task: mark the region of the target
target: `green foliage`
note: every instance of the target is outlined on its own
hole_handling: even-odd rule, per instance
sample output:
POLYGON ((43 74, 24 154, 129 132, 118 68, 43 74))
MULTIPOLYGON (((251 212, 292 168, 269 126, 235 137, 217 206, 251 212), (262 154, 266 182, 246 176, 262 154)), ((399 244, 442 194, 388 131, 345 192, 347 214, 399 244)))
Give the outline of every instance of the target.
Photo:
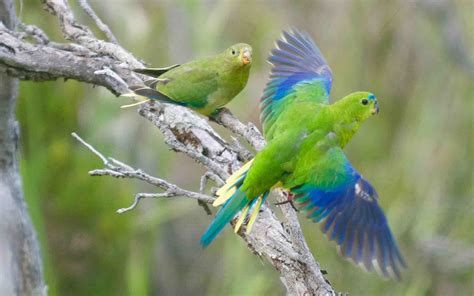
MULTIPOLYGON (((377 189, 392 229, 408 262, 409 269, 401 283, 381 280, 377 275, 365 273, 338 257, 334 243, 326 241, 315 225, 300 217, 308 243, 336 289, 356 295, 427 295, 469 294, 473 289, 474 266, 458 258, 462 251, 471 250, 474 243, 473 220, 472 117, 474 90, 472 74, 449 47, 444 33, 446 22, 431 15, 423 6, 403 1, 378 2, 370 1, 221 1, 207 4, 196 1, 139 1, 117 2, 109 0, 90 3, 110 26, 123 45, 139 57, 156 66, 166 66, 217 52, 236 42, 245 42, 253 46, 253 64, 248 85, 228 106, 244 121, 258 122, 258 99, 264 87, 269 68, 265 60, 281 30, 293 26, 309 31, 319 45, 334 73, 333 98, 340 98, 355 90, 369 90, 377 96, 381 113, 366 123, 348 146, 348 156, 353 164, 377 189), (440 252, 430 252, 430 242, 439 237, 445 241, 440 252)), ((175 295, 272 295, 285 293, 276 271, 248 251, 243 242, 227 228, 211 248, 201 250, 198 239, 211 219, 193 201, 182 199, 145 201, 132 213, 118 215, 114 211, 131 203, 135 192, 156 190, 134 181, 88 177, 87 172, 102 165, 99 160, 72 139, 70 133, 75 131, 105 153, 190 189, 196 189, 202 169, 184 156, 168 151, 157 130, 133 111, 118 108, 124 101, 101 89, 71 81, 45 83, 22 82, 18 104, 18 115, 21 126, 21 167, 29 208, 40 235, 50 295, 143 295, 152 294, 175 295)), ((37 24, 57 40, 61 40, 57 21, 41 9, 36 1, 26 1, 22 13, 23 21, 37 24)), ((468 12, 472 7, 463 0, 452 6, 455 19, 463 30, 464 46, 472 49, 474 20, 468 12)), ((81 21, 93 26, 85 14, 76 9, 81 21)))

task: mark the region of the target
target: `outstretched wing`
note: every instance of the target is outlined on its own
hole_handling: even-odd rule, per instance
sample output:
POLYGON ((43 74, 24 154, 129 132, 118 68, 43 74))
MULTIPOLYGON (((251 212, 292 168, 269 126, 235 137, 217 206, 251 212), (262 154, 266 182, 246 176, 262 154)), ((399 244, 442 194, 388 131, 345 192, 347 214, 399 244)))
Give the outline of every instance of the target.
POLYGON ((268 60, 273 65, 269 79, 260 102, 260 117, 265 133, 270 129, 271 125, 275 122, 285 105, 289 104, 296 99, 307 99, 322 103, 328 103, 332 80, 332 73, 320 51, 314 42, 308 34, 295 30, 284 31, 281 38, 276 43, 276 48, 273 49, 268 60))
POLYGON ((389 227, 385 216, 377 201, 378 197, 376 192, 372 185, 353 168, 340 148, 332 148, 327 152, 326 157, 320 161, 319 165, 313 165, 314 170, 319 167, 318 171, 310 172, 306 180, 301 184, 291 189, 294 194, 298 206, 308 213, 308 218, 321 223, 321 228, 330 240, 335 240, 343 257, 354 260, 353 262, 369 271, 375 269, 385 277, 393 277, 400 279, 400 270, 405 264, 389 227))

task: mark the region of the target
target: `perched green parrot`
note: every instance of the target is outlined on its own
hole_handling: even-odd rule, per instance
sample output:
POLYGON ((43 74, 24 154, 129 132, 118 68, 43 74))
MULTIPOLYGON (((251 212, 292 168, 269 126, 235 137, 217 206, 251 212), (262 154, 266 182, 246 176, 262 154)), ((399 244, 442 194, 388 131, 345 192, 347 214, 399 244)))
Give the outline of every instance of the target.
MULTIPOLYGON (((129 88, 134 92, 124 96, 135 96, 148 98, 146 101, 150 99, 188 107, 204 115, 208 116, 232 100, 244 88, 247 83, 252 62, 252 49, 250 45, 241 43, 231 46, 223 52, 217 55, 193 61, 180 65, 176 65, 165 68, 155 68, 135 69, 134 72, 140 73, 155 78, 145 81, 145 85, 133 86, 129 88)), ((137 104, 123 106, 126 107, 137 104)))
POLYGON ((258 215, 259 209, 273 187, 280 186, 290 191, 292 199, 300 210, 307 212, 308 218, 320 223, 322 231, 332 240, 336 241, 341 255, 368 270, 377 269, 383 276, 400 278, 400 271, 405 264, 390 230, 384 214, 378 203, 378 196, 371 184, 358 173, 349 162, 343 150, 364 121, 380 111, 376 96, 368 92, 353 92, 335 103, 329 104, 329 97, 332 81, 332 73, 319 49, 307 34, 295 30, 283 33, 268 59, 273 67, 261 100, 261 118, 267 143, 265 148, 226 181, 226 185, 218 191, 214 206, 223 205, 201 239, 201 245, 208 246, 231 220, 242 210, 241 215, 234 228, 237 233, 248 213, 252 212, 247 224, 247 232, 249 232, 258 215))

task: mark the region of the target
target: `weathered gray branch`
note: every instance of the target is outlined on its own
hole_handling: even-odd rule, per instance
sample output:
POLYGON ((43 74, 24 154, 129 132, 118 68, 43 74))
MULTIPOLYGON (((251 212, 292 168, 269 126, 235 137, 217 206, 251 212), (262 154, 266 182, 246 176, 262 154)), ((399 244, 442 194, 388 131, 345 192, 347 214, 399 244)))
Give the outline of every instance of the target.
POLYGON ((148 197, 159 198, 167 198, 171 197, 182 196, 191 198, 208 203, 210 203, 215 199, 212 197, 204 194, 186 190, 181 188, 178 186, 167 181, 150 175, 139 169, 135 169, 128 165, 111 157, 106 157, 92 146, 86 142, 75 133, 71 135, 84 145, 101 159, 105 167, 104 169, 98 169, 90 171, 88 175, 95 176, 111 176, 117 178, 131 178, 140 180, 164 190, 166 192, 157 194, 138 193, 135 198, 135 202, 129 207, 120 209, 116 212, 122 213, 134 209, 138 204, 140 199, 148 197))
POLYGON ((217 117, 213 118, 216 122, 222 125, 231 131, 241 136, 247 140, 253 148, 258 151, 262 149, 265 145, 265 141, 263 137, 254 124, 250 123, 246 125, 242 123, 226 108, 222 108, 217 117))
MULTIPOLYGON (((9 76, 4 73, 0 73, 0 218, 0 295, 46 295, 46 286, 44 282, 38 241, 31 221, 23 195, 17 157, 19 130, 15 117, 15 105, 18 88, 18 79, 9 76)), ((0 23, 2 22, 10 29, 15 29, 17 21, 14 8, 14 2, 10 0, 2 0, 0 4, 0 23)))
POLYGON ((95 38, 91 31, 85 26, 77 23, 67 1, 65 0, 43 0, 44 6, 48 11, 57 16, 63 33, 65 38, 78 43, 96 53, 110 56, 117 60, 127 63, 130 67, 135 68, 142 67, 143 65, 127 51, 118 45, 95 38))
POLYGON ((73 47, 68 50, 61 49, 52 46, 40 44, 31 44, 21 39, 13 33, 0 24, 0 71, 14 77, 26 80, 40 81, 53 80, 60 78, 66 78, 99 85, 106 87, 114 93, 119 94, 127 91, 127 86, 105 75, 99 75, 94 73, 108 67, 119 73, 126 82, 130 84, 141 82, 140 80, 131 76, 127 66, 122 66, 121 63, 108 56, 98 56, 91 52, 90 55, 85 55, 83 51, 75 51, 73 47))
POLYGON ((108 26, 104 23, 102 21, 95 12, 86 0, 79 0, 79 4, 88 15, 93 19, 97 26, 105 35, 109 41, 115 44, 119 44, 118 43, 116 38, 108 26))
MULTIPOLYGON (((40 31, 34 29, 24 30, 24 34, 36 36, 35 43, 29 43, 20 35, 12 32, 4 27, 0 27, 0 72, 23 79, 43 81, 60 78, 71 79, 104 86, 116 95, 127 91, 128 85, 140 83, 140 78, 132 73, 129 69, 143 66, 135 57, 118 45, 96 39, 88 28, 76 22, 67 2, 63 0, 44 0, 46 8, 58 17, 64 37, 74 43, 61 46, 52 42, 40 31)), ((288 295, 332 295, 336 294, 321 274, 318 263, 314 259, 307 246, 302 235, 295 212, 291 207, 282 206, 286 221, 281 223, 268 207, 264 207, 249 236, 243 230, 239 234, 253 252, 267 259, 280 273, 281 281, 286 285, 288 295)), ((138 110, 139 114, 150 121, 163 133, 166 143, 174 150, 185 154, 204 166, 215 178, 224 180, 250 157, 250 153, 241 145, 228 143, 216 133, 206 120, 187 109, 171 105, 155 103, 141 105, 138 110)), ((159 178, 153 177, 111 158, 102 156, 106 169, 93 171, 92 175, 109 175, 115 177, 136 178, 162 188, 166 192, 150 195, 146 194, 136 195, 133 208, 142 197, 169 197, 177 191, 181 195, 209 202, 210 197, 202 193, 190 192, 159 178)), ((251 124, 244 124, 239 121, 226 109, 213 119, 247 141, 257 150, 262 149, 265 143, 259 131, 251 124)))

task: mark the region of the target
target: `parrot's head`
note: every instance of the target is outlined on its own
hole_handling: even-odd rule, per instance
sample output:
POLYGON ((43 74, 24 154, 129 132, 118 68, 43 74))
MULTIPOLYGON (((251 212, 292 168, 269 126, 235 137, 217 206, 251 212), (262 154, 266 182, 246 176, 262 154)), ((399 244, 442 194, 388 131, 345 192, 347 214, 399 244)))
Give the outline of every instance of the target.
POLYGON ((363 121, 368 118, 372 115, 378 114, 379 110, 379 105, 375 96, 375 95, 369 92, 355 92, 350 94, 340 101, 345 101, 345 108, 349 109, 351 114, 356 117, 359 121, 363 121))
POLYGON ((250 45, 243 43, 239 43, 233 45, 227 49, 225 50, 224 54, 227 60, 232 64, 238 67, 250 67, 250 66, 252 62, 252 48, 250 45))

